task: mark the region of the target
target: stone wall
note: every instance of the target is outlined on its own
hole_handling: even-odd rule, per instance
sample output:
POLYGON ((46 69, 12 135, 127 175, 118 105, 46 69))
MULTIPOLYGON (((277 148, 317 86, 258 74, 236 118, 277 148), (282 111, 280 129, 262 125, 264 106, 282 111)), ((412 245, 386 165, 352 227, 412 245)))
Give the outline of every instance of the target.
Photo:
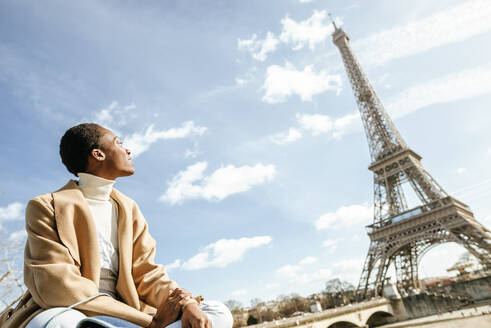
POLYGON ((417 295, 407 296, 402 299, 408 318, 412 319, 455 310, 467 305, 470 303, 468 298, 451 296, 440 294, 426 292, 417 295))
POLYGON ((472 298, 474 301, 479 302, 491 299, 491 276, 486 276, 488 277, 484 277, 472 280, 455 282, 445 286, 437 286, 426 289, 430 292, 443 293, 449 295, 468 297, 472 298))

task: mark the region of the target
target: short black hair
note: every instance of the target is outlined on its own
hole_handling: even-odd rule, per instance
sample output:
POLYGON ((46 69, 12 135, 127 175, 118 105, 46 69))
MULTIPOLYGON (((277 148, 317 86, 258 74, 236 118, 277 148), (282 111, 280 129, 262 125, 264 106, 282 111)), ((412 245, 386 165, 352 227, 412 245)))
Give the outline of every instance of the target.
POLYGON ((68 171, 77 176, 77 173, 86 172, 87 168, 89 155, 93 149, 101 148, 100 141, 102 134, 102 128, 100 125, 93 123, 82 123, 67 130, 61 139, 59 152, 63 163, 66 167, 68 171))

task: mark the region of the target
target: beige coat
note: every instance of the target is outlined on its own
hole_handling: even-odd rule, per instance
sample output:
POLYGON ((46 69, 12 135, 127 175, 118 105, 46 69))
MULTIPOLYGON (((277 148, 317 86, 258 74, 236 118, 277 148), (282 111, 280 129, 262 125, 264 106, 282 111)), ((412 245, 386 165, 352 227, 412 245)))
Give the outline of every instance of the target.
MULTIPOLYGON (((0 322, 1 328, 14 328, 23 327, 36 315, 44 309, 55 307, 65 307, 87 298, 97 293, 100 275, 100 262, 96 230, 94 222, 86 201, 75 181, 71 180, 62 188, 54 193, 41 195, 31 200, 26 207, 26 228, 28 236, 24 260, 24 279, 28 291, 8 320, 0 322)), ((88 316, 107 315, 122 318, 144 327, 150 324, 152 317, 147 313, 154 313, 156 308, 168 295, 169 290, 177 287, 176 283, 170 280, 163 267, 154 263, 155 242, 148 232, 147 224, 135 202, 114 188, 110 196, 117 202, 119 208, 118 229, 119 263, 119 272, 116 289, 123 301, 119 301, 107 296, 100 296, 76 308, 88 316)))

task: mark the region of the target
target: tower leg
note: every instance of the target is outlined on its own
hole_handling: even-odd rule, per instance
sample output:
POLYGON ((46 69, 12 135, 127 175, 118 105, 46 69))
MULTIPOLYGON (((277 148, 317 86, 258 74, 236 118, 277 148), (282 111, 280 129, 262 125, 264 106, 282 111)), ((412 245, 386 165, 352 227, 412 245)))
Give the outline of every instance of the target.
POLYGON ((419 288, 418 269, 418 261, 417 246, 410 244, 408 244, 397 253, 394 261, 397 279, 398 290, 403 290, 410 291, 411 288, 419 288))

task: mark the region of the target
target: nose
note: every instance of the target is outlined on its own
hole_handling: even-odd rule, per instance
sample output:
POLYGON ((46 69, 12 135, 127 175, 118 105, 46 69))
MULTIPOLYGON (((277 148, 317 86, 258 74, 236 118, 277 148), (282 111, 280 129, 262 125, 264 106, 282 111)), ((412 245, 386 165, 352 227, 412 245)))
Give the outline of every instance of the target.
POLYGON ((125 148, 127 154, 130 155, 131 153, 131 151, 127 148, 125 148))

